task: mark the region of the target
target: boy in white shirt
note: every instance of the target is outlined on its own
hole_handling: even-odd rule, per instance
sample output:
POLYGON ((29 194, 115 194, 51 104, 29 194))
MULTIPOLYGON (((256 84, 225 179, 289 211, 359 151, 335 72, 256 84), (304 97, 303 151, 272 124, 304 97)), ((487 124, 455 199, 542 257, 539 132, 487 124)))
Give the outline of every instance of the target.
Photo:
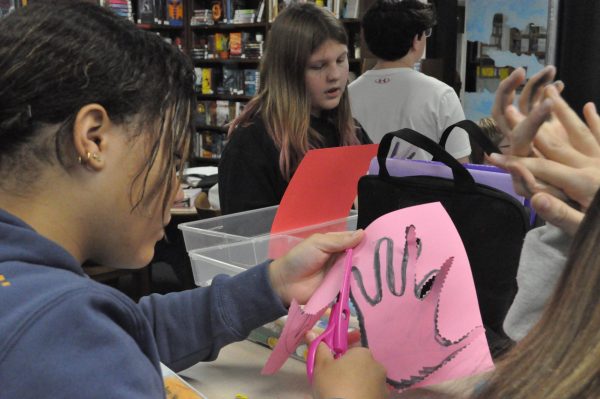
MULTIPOLYGON (((374 68, 366 72, 349 85, 349 91, 352 114, 360 123, 374 142, 378 143, 386 133, 404 128, 410 128, 438 142, 445 128, 452 124, 465 119, 459 99, 451 87, 440 81, 414 70, 414 66, 424 55, 426 38, 430 36, 432 28, 435 24, 435 12, 432 5, 415 0, 378 0, 367 11, 361 21, 365 40, 369 49, 378 59, 374 68)), ((467 133, 460 129, 450 135, 446 147, 447 151, 461 162, 467 162, 471 151, 467 133)), ((396 157, 418 159, 432 159, 429 154, 406 143, 401 143, 396 157)))

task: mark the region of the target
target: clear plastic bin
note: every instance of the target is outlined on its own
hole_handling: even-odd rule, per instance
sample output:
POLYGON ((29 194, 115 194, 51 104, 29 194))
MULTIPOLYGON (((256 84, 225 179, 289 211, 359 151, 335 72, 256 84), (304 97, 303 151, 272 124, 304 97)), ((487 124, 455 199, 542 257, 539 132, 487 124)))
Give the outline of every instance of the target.
POLYGON ((274 206, 265 208, 185 223, 178 226, 182 231, 191 262, 196 285, 207 285, 214 276, 220 273, 233 275, 271 258, 277 257, 286 252, 303 239, 315 233, 354 230, 357 224, 357 212, 352 210, 348 217, 292 230, 270 236, 270 231, 278 206, 274 206))
POLYGON ((259 236, 269 234, 278 206, 270 207, 205 219, 179 224, 178 227, 182 231, 187 251, 209 247, 217 245, 221 245, 244 241, 250 238, 259 236))
POLYGON ((202 286, 209 285, 213 277, 220 274, 234 275, 250 268, 265 261, 270 258, 269 254, 275 247, 277 251, 286 252, 303 240, 301 238, 284 235, 280 235, 268 236, 268 235, 235 243, 215 246, 207 248, 193 250, 189 252, 195 283, 202 286))
MULTIPOLYGON (((179 224, 178 228, 182 231, 187 251, 244 241, 248 239, 270 234, 271 227, 279 206, 273 206, 264 208, 179 224)), ((351 210, 347 218, 340 219, 296 229, 282 233, 304 238, 314 233, 320 232, 343 231, 356 229, 357 221, 357 211, 351 210)))

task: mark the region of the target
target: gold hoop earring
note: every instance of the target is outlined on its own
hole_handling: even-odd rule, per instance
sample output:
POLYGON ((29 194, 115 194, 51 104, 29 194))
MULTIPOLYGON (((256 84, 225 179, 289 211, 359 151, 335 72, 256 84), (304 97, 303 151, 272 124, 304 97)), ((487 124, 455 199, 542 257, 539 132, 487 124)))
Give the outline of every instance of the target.
POLYGON ((94 158, 95 160, 99 160, 99 156, 95 153, 93 155, 89 152, 86 152, 86 157, 85 162, 80 155, 78 158, 78 162, 81 164, 84 164, 90 161, 90 158, 94 158))

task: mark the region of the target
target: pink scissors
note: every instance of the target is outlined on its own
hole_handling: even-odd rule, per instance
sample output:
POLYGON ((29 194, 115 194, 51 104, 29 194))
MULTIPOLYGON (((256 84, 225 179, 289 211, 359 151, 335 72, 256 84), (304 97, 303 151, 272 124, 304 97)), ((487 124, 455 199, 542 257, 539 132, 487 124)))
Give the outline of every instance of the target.
POLYGON ((324 332, 311 342, 308 350, 306 364, 308 380, 312 384, 316 351, 319 343, 323 341, 331 350, 335 359, 339 358, 347 351, 348 345, 348 330, 350 314, 349 303, 350 283, 350 279, 352 263, 352 248, 346 250, 343 280, 341 288, 336 300, 332 307, 327 327, 324 332))

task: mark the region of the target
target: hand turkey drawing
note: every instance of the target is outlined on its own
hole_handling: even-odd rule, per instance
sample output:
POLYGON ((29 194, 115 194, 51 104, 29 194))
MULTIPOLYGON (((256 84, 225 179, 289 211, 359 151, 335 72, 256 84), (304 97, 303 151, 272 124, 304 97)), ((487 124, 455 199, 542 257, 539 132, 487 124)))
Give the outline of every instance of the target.
MULTIPOLYGON (((408 388, 424 380, 451 360, 479 336, 483 331, 482 326, 475 326, 454 342, 442 336, 438 324, 438 317, 440 298, 446 279, 451 271, 454 258, 450 256, 437 265, 427 265, 428 272, 417 282, 417 267, 423 244, 416 235, 416 227, 410 224, 406 229, 404 247, 402 251, 395 248, 393 238, 382 237, 375 241, 372 263, 353 266, 352 299, 357 309, 361 323, 362 343, 371 349, 376 359, 383 363, 388 371, 388 383, 399 389, 408 388)), ((432 246, 436 243, 423 243, 432 246)))
MULTIPOLYGON (((477 374, 492 369, 493 365, 483 328, 475 289, 467 255, 459 235, 449 216, 440 203, 431 203, 398 210, 387 214, 372 222, 365 230, 365 238, 353 251, 352 261, 351 296, 359 316, 363 346, 368 346, 377 360, 385 366, 389 383, 399 390, 432 384, 477 374)), ((277 346, 263 370, 263 374, 272 374, 279 369, 314 322, 334 299, 340 290, 343 274, 343 257, 332 266, 325 280, 303 309, 296 302, 290 307, 289 316, 277 346)))

